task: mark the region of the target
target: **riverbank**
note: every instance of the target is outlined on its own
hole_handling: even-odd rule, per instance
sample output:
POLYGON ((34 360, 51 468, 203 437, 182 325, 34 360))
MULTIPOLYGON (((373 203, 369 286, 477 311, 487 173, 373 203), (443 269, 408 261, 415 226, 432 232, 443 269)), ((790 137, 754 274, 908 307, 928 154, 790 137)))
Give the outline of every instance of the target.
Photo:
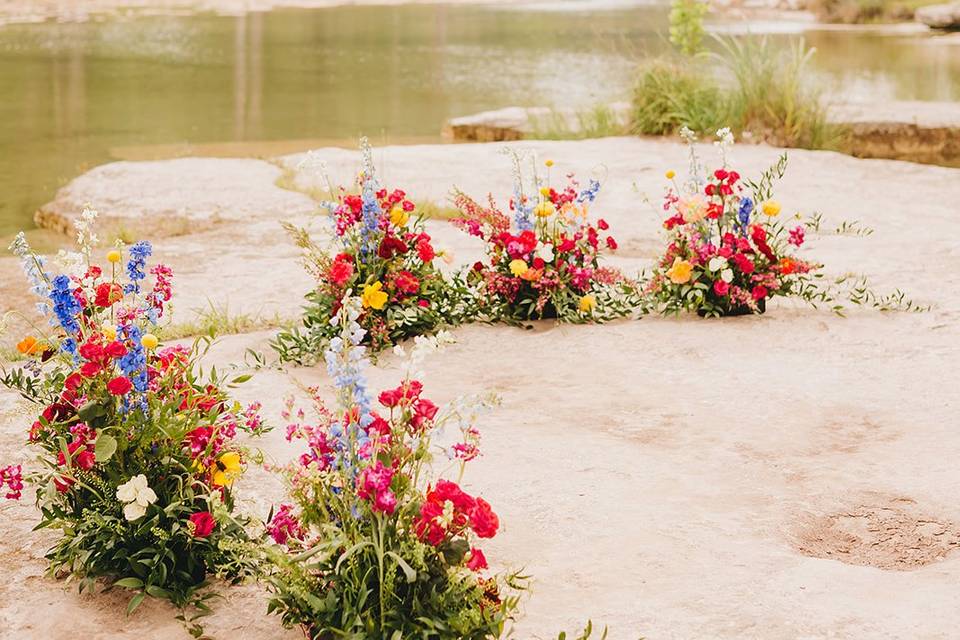
MULTIPOLYGON (((535 580, 515 637, 548 639, 589 619, 611 625, 611 640, 721 639, 822 637, 951 639, 960 621, 954 598, 960 574, 960 510, 953 490, 960 482, 955 360, 960 356, 960 256, 953 233, 960 194, 960 170, 881 160, 860 160, 834 153, 789 150, 790 166, 778 194, 785 212, 823 213, 822 232, 810 234, 803 256, 826 263, 828 273, 864 273, 883 291, 899 287, 934 310, 917 314, 855 312, 846 318, 779 300, 762 316, 712 321, 650 317, 603 326, 536 325, 532 331, 500 326, 467 326, 454 331, 459 344, 427 361, 426 390, 439 403, 465 391, 498 391, 504 403, 480 422, 485 453, 467 475, 467 485, 498 507, 503 529, 486 554, 494 566, 524 568, 535 580), (834 234, 832 228, 854 218, 875 231, 868 237, 834 234)), ((206 158, 104 165, 73 181, 48 208, 68 217, 85 201, 133 227, 181 215, 188 224, 155 242, 155 255, 175 270, 174 321, 187 323, 209 301, 237 312, 295 316, 310 282, 278 223, 310 224, 314 202, 306 194, 277 187, 280 167, 262 160, 206 158)), ((120 594, 88 596, 43 575, 44 536, 29 531, 37 516, 29 500, 0 506, 4 525, 0 556, 8 575, 0 586, 0 627, 19 638, 184 638, 168 607, 152 602, 128 620, 120 594)), ((647 267, 661 246, 659 201, 665 170, 686 167, 686 149, 674 142, 626 137, 569 142, 523 141, 509 145, 554 160, 556 169, 605 182, 592 213, 606 219, 621 244, 614 263, 631 272, 647 267)), ((498 144, 385 147, 374 151, 385 184, 404 188, 413 199, 443 202, 453 184, 479 197, 490 191, 504 200, 510 192, 511 169, 498 144)), ((268 617, 260 588, 228 589, 206 627, 212 637, 297 638, 268 617)), ((283 395, 304 385, 330 386, 323 367, 263 370, 240 389, 241 400, 261 399, 269 421, 278 426, 283 395)), ((1 392, 0 459, 20 457, 29 417, 9 393, 1 392)), ((206 362, 218 365, 240 360, 248 347, 269 355, 270 330, 225 337, 206 362)), ((473 239, 436 220, 428 225, 436 245, 453 249, 458 265, 471 263, 480 249, 473 239)), ((4 309, 30 310, 15 260, 0 258, 0 296, 4 309)), ((263 516, 282 488, 257 471, 243 478, 248 508, 263 516)), ((743 175, 753 175, 776 160, 781 150, 760 145, 735 148, 732 160, 743 175)), ((355 151, 324 149, 318 152, 333 183, 349 183, 360 159, 355 151)), ((294 173, 286 184, 305 191, 320 184, 294 154, 273 160, 294 173)), ((278 428, 262 442, 269 458, 285 462, 298 454, 278 428)), ((372 389, 396 382, 396 362, 389 353, 372 372, 372 389)), ((311 227, 322 235, 328 224, 320 218, 311 227)))

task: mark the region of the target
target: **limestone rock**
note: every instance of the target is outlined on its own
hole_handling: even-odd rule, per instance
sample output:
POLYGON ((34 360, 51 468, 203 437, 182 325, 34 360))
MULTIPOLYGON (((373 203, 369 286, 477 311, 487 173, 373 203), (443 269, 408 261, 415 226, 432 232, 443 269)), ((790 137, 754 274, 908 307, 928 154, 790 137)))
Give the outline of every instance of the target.
POLYGON ((915 19, 932 28, 943 29, 960 29, 960 2, 925 6, 916 10, 915 15, 915 19))

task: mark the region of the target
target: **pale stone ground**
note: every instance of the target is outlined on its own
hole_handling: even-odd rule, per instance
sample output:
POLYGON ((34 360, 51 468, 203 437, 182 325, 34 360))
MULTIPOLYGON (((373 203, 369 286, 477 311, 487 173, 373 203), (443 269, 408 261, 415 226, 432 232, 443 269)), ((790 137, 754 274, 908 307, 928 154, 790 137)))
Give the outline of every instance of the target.
MULTIPOLYGON (((549 638, 590 618, 610 625, 613 640, 635 639, 954 638, 960 617, 960 543, 958 395, 960 248, 955 232, 960 196, 960 170, 853 158, 826 152, 790 151, 791 166, 778 194, 786 213, 821 211, 828 227, 856 218, 876 230, 869 238, 811 234, 805 255, 827 263, 829 273, 857 272, 869 275, 880 290, 902 287, 919 301, 936 304, 931 313, 899 315, 857 310, 845 318, 786 302, 774 304, 765 316, 712 321, 650 317, 603 326, 558 326, 542 322, 532 330, 470 325, 454 331, 459 344, 429 359, 426 389, 436 402, 488 388, 501 394, 504 404, 483 421, 485 454, 468 472, 467 483, 497 508, 504 526, 486 554, 498 567, 523 567, 536 579, 515 633, 518 638, 549 638)), ((148 220, 202 201, 195 213, 250 211, 249 221, 224 220, 198 234, 158 239, 156 253, 174 266, 180 320, 209 298, 241 311, 294 315, 309 284, 277 222, 308 220, 309 198, 273 186, 281 171, 265 162, 210 160, 115 164, 79 178, 58 197, 58 204, 84 201, 148 220), (205 187, 187 180, 200 164, 209 179, 205 187), (143 169, 158 169, 147 193, 143 169)), ((127 621, 118 596, 78 597, 70 587, 42 576, 45 537, 29 532, 37 514, 28 503, 1 506, 4 534, 0 540, 5 579, 0 585, 0 638, 184 638, 169 609, 155 602, 127 621)), ((616 138, 576 142, 521 142, 510 145, 554 159, 554 171, 603 176, 605 184, 593 213, 608 219, 622 244, 616 264, 636 272, 660 249, 658 200, 665 168, 684 169, 684 147, 666 142, 616 138)), ((479 197, 490 190, 506 199, 512 178, 502 144, 395 147, 375 151, 385 184, 405 188, 413 197, 442 200, 453 184, 479 197)), ((229 590, 207 628, 216 638, 295 638, 264 615, 262 592, 253 586, 229 590)), ((299 384, 329 384, 321 367, 261 372, 241 390, 242 399, 261 398, 269 418, 277 424, 281 398, 299 384)), ((0 408, 0 461, 21 458, 28 417, 7 393, 0 408)), ((210 361, 240 361, 246 347, 268 352, 268 331, 224 338, 210 361)), ((243 480, 248 505, 262 515, 282 489, 259 471, 243 480)), ((357 168, 357 153, 325 148, 320 153, 335 184, 348 182, 357 168)), ((0 260, 0 298, 3 309, 25 305, 13 260, 0 260)), ((741 174, 752 175, 775 160, 780 150, 752 145, 734 151, 741 174)), ((430 231, 464 263, 477 255, 472 240, 436 222, 430 231)), ((395 360, 388 356, 371 374, 374 389, 396 382, 395 360)), ((295 456, 278 429, 262 445, 278 461, 295 456)))

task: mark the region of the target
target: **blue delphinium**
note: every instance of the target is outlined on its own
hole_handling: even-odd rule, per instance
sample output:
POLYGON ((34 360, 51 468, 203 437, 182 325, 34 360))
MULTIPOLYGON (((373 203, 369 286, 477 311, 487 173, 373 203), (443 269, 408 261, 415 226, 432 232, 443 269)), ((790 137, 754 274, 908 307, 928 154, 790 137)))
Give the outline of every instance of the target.
POLYGON ((363 370, 366 364, 365 348, 361 344, 365 332, 357 321, 361 312, 358 298, 345 298, 342 307, 330 323, 341 327, 341 335, 333 338, 324 354, 328 372, 332 379, 340 397, 341 406, 348 408, 356 407, 359 418, 357 422, 349 417, 353 412, 345 412, 344 420, 331 426, 330 434, 334 439, 337 452, 335 464, 357 472, 353 465, 354 456, 370 441, 366 429, 373 421, 372 404, 363 370))
POLYGON ((57 275, 52 282, 52 288, 49 293, 49 297, 53 304, 53 309, 55 320, 62 327, 69 337, 78 333, 80 328, 77 318, 82 309, 75 297, 71 288, 70 278, 65 275, 57 275))
POLYGON ((600 188, 600 183, 596 180, 591 179, 587 187, 581 191, 577 198, 578 203, 590 202, 594 201, 600 188))
POLYGON ((130 282, 123 287, 126 294, 135 293, 139 293, 141 289, 140 284, 146 277, 145 268, 146 260, 152 253, 152 245, 147 241, 140 241, 130 247, 129 253, 130 257, 126 267, 128 277, 130 282))
MULTIPOLYGON (((49 275, 44 271, 45 263, 44 258, 33 253, 23 232, 19 232, 9 247, 9 248, 20 260, 22 270, 30 283, 32 292, 40 298, 45 299, 50 296, 49 275)), ((49 305, 45 302, 37 303, 37 310, 40 315, 47 315, 50 309, 49 305)))
POLYGON ((740 231, 742 235, 746 235, 747 228, 754 205, 753 201, 748 197, 744 197, 741 201, 738 213, 738 218, 740 225, 740 231))
MULTIPOLYGON (((149 387, 149 378, 147 368, 146 352, 141 342, 142 332, 137 326, 131 324, 122 326, 120 335, 127 343, 127 353, 117 361, 118 366, 124 374, 131 382, 134 388, 141 395, 137 405, 145 412, 147 408, 145 395, 149 387)), ((128 410, 130 409, 129 394, 124 397, 123 409, 128 410)))
POLYGON ((362 200, 360 233, 361 237, 361 260, 365 260, 368 255, 376 251, 377 247, 376 235, 382 210, 376 196, 379 185, 372 156, 372 149, 366 137, 360 139, 362 162, 361 195, 362 200))
POLYGON ((532 214, 535 207, 532 203, 526 202, 522 192, 521 186, 519 180, 515 183, 514 192, 515 222, 519 231, 532 230, 534 226, 532 220, 532 214))

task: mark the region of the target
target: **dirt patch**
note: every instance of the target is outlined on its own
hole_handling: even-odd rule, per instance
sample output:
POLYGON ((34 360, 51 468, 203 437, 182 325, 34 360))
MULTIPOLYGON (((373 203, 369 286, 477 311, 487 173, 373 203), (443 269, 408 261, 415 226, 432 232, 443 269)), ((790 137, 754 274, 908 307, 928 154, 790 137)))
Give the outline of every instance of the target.
POLYGON ((960 547, 960 526, 948 520, 931 516, 920 511, 913 500, 905 498, 877 500, 828 515, 812 516, 803 522, 795 534, 794 544, 802 554, 812 557, 837 560, 849 564, 868 566, 889 570, 911 570, 939 561, 960 547))

